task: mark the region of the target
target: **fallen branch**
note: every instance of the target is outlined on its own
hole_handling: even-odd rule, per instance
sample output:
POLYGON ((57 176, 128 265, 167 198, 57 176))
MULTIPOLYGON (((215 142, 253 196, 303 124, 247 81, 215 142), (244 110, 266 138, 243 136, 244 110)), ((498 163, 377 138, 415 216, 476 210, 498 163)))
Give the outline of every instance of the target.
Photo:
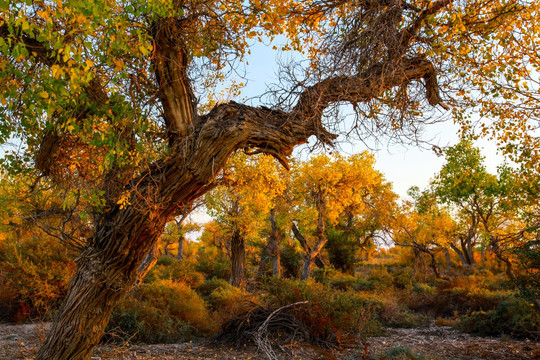
POLYGON ((279 360, 272 347, 271 342, 268 337, 268 325, 273 317, 278 313, 283 310, 294 306, 308 303, 308 301, 303 301, 287 305, 277 309, 270 314, 264 322, 258 329, 254 337, 254 341, 257 346, 258 350, 262 352, 267 356, 269 360, 279 360))

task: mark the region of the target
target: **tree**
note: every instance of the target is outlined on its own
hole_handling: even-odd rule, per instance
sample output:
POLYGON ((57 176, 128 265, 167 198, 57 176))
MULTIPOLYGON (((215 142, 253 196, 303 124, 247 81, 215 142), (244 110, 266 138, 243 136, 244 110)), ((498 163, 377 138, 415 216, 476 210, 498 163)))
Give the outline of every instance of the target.
MULTIPOLYGON (((86 359, 99 341, 115 303, 137 280, 139 266, 157 241, 168 221, 211 188, 213 179, 233 152, 240 150, 269 153, 287 167, 287 157, 295 146, 313 136, 322 144, 331 144, 335 137, 325 115, 338 104, 353 103, 358 117, 352 126, 359 136, 388 134, 414 140, 427 114, 437 115, 432 106, 447 108, 442 99, 450 100, 455 116, 460 115, 464 106, 473 106, 496 119, 492 128, 504 144, 515 145, 516 139, 505 141, 505 134, 516 134, 528 140, 525 147, 517 147, 516 153, 535 154, 537 141, 529 134, 528 119, 537 120, 538 94, 530 89, 540 68, 536 54, 538 2, 525 0, 471 0, 279 1, 138 0, 131 2, 94 0, 85 2, 13 1, 0 3, 0 66, 2 77, 0 141, 5 142, 14 136, 21 143, 20 150, 8 154, 5 162, 12 171, 34 171, 39 178, 82 185, 102 200, 102 206, 92 211, 93 234, 84 240, 74 276, 64 303, 36 359, 86 359), (290 41, 283 48, 304 49, 309 60, 303 70, 289 73, 293 81, 270 108, 244 105, 231 101, 198 107, 197 100, 215 79, 224 78, 248 50, 248 39, 285 33, 290 41), (92 167, 88 159, 97 160, 92 167)), ((469 125, 467 117, 457 118, 463 125, 469 125)))
MULTIPOLYGON (((375 239, 383 229, 384 225, 388 223, 395 212, 397 195, 393 192, 391 184, 386 181, 380 172, 373 180, 371 184, 366 183, 362 184, 363 190, 362 203, 352 202, 344 208, 339 217, 337 224, 328 226, 326 231, 328 240, 326 247, 330 262, 335 268, 345 272, 354 273, 356 264, 371 251, 376 248, 375 239)), ((362 172, 370 172, 374 170, 368 168, 374 164, 366 163, 367 168, 362 172)))
POLYGON ((456 233, 461 249, 452 244, 452 248, 458 253, 463 264, 475 265, 473 249, 478 241, 486 240, 486 244, 507 267, 507 273, 510 279, 514 279, 512 263, 506 254, 512 246, 508 244, 504 247, 503 243, 516 242, 515 235, 521 226, 518 219, 518 209, 526 203, 517 200, 518 184, 512 175, 512 171, 506 166, 500 166, 498 176, 489 173, 483 164, 484 160, 479 151, 469 140, 463 140, 456 145, 445 150, 446 162, 441 170, 432 183, 434 193, 442 202, 451 206, 459 220, 459 228, 456 233))
MULTIPOLYGON (((395 245, 405 247, 411 248, 414 254, 415 263, 414 266, 413 277, 417 267, 418 261, 422 259, 422 255, 427 255, 430 259, 430 266, 434 274, 437 278, 441 277, 436 257, 437 251, 446 249, 447 244, 451 243, 455 230, 456 224, 448 213, 436 203, 429 192, 424 192, 420 193, 416 187, 412 187, 408 192, 413 198, 414 202, 405 202, 400 208, 392 217, 385 227, 385 232, 393 241, 395 245)), ((449 262, 448 255, 447 262, 449 262)))
POLYGON ((272 157, 263 155, 255 158, 249 158, 243 154, 238 154, 232 158, 219 179, 219 186, 206 196, 206 201, 209 212, 216 222, 226 231, 230 246, 231 272, 230 284, 243 288, 247 279, 246 274, 246 250, 247 242, 250 238, 258 237, 273 208, 274 199, 285 190, 285 185, 277 165, 272 157))
POLYGON ((301 243, 305 252, 302 279, 309 278, 312 263, 317 259, 328 240, 327 235, 327 226, 337 226, 342 215, 349 215, 350 227, 356 215, 360 218, 362 214, 367 214, 370 200, 377 197, 376 191, 378 187, 384 186, 383 176, 373 168, 375 158, 371 154, 365 152, 348 157, 336 155, 332 158, 322 154, 313 157, 308 161, 299 163, 293 170, 291 184, 295 209, 293 218, 296 223, 293 228, 296 237, 301 243))

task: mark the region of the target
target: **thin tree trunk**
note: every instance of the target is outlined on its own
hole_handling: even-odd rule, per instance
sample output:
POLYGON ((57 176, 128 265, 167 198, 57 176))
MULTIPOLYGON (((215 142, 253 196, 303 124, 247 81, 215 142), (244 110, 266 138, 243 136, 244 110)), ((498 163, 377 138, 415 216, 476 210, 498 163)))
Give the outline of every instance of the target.
POLYGON ((468 239, 468 240, 466 243, 466 248, 468 256, 468 257, 470 260, 470 265, 472 266, 476 266, 476 262, 474 256, 473 246, 472 243, 472 239, 468 239))
POLYGON ((136 282, 134 286, 138 286, 143 280, 146 275, 150 270, 156 263, 158 259, 158 249, 157 242, 152 248, 150 252, 147 255, 139 267, 139 273, 136 282))
MULTIPOLYGON (((299 242, 306 253, 310 253, 312 251, 308 244, 306 239, 305 238, 301 233, 296 225, 293 223, 291 228, 295 237, 299 242)), ((315 264, 316 266, 320 268, 324 268, 326 266, 321 258, 320 254, 316 254, 318 255, 313 259, 312 260, 315 264)))
POLYGON ((280 277, 280 257, 279 240, 280 236, 275 217, 275 210, 273 207, 270 212, 269 218, 271 226, 271 230, 267 245, 265 247, 259 264, 258 275, 261 276, 263 275, 265 270, 264 268, 269 259, 272 259, 272 274, 276 277, 280 277))
POLYGON ((506 266, 506 270, 505 272, 507 276, 514 284, 517 282, 512 263, 504 254, 503 251, 500 246, 499 241, 496 236, 490 236, 490 243, 494 253, 495 253, 496 257, 503 262, 506 266))
POLYGON ((184 249, 185 237, 183 234, 181 234, 178 239, 178 246, 177 255, 177 259, 179 262, 183 260, 183 253, 184 249))
POLYGON ((438 269, 438 265, 437 264, 435 255, 431 252, 426 252, 430 255, 431 259, 430 267, 431 267, 436 277, 437 278, 441 278, 441 276, 438 269))
POLYGON ((305 280, 309 279, 311 270, 312 259, 309 253, 305 256, 304 257, 304 263, 302 268, 301 279, 301 280, 305 280))
POLYGON ((464 239, 460 239, 460 243, 461 251, 464 256, 466 265, 472 265, 471 259, 469 255, 469 252, 464 239))
POLYGON ((457 247, 454 244, 450 244, 450 246, 457 254, 463 267, 468 265, 464 256, 463 252, 457 247))
MULTIPOLYGON (((183 229, 182 229, 184 221, 185 221, 189 214, 194 208, 193 204, 188 205, 190 206, 185 206, 183 210, 182 217, 181 215, 180 219, 175 219, 175 222, 178 230, 180 234, 178 240, 177 261, 180 261, 179 262, 183 260, 183 255, 185 239, 185 234, 183 229)), ((195 206, 199 206, 201 205, 197 205, 195 206)))
POLYGON ((280 257, 280 252, 279 247, 278 247, 275 255, 272 260, 273 260, 272 272, 274 277, 280 278, 281 276, 280 257))
POLYGON ((446 263, 448 268, 452 268, 452 265, 449 251, 448 250, 446 247, 443 247, 443 252, 445 257, 446 263))
POLYGON ((325 235, 325 204, 322 193, 318 193, 317 202, 316 204, 318 213, 318 217, 317 228, 316 232, 318 240, 317 244, 304 256, 304 263, 302 271, 301 279, 306 280, 310 277, 311 265, 314 259, 318 257, 322 249, 326 243, 327 239, 325 235))
POLYGON ((246 281, 245 256, 245 239, 239 231, 234 231, 231 241, 231 273, 230 284, 236 287, 244 288, 246 281))

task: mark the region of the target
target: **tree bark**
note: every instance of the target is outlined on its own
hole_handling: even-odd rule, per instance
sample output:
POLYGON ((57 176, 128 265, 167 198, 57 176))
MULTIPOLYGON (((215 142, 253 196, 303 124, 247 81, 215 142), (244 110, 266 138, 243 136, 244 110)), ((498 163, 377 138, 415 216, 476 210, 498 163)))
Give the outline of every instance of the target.
POLYGON ((318 257, 327 240, 325 233, 325 218, 326 210, 325 206, 324 193, 318 192, 316 200, 316 205, 318 214, 318 218, 316 234, 318 240, 316 245, 309 251, 308 251, 304 257, 304 263, 302 271, 301 279, 305 280, 309 279, 310 275, 311 267, 312 262, 318 257))
MULTIPOLYGON (((293 223, 291 228, 295 237, 299 242, 306 253, 311 253, 312 250, 307 241, 300 231, 297 226, 293 223)), ((320 268, 324 268, 326 266, 318 253, 317 256, 311 261, 314 261, 316 266, 320 268)))
POLYGON ((258 275, 261 276, 264 274, 265 270, 264 268, 269 259, 272 259, 272 275, 276 277, 280 277, 280 252, 279 243, 280 235, 279 231, 275 217, 275 210, 273 207, 270 211, 269 219, 271 227, 270 235, 268 239, 268 242, 263 251, 260 262, 258 271, 258 275))
POLYGON ((231 273, 230 284, 236 287, 244 288, 246 281, 245 254, 245 240, 243 235, 237 230, 233 234, 231 241, 231 273))

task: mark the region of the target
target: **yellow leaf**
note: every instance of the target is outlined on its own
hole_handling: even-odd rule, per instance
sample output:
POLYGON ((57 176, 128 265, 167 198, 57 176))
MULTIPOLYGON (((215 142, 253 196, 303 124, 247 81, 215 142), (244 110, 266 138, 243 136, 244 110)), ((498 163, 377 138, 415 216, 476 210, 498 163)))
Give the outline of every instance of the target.
POLYGON ((43 98, 45 98, 45 99, 49 97, 49 94, 47 92, 43 91, 38 94, 43 98))

